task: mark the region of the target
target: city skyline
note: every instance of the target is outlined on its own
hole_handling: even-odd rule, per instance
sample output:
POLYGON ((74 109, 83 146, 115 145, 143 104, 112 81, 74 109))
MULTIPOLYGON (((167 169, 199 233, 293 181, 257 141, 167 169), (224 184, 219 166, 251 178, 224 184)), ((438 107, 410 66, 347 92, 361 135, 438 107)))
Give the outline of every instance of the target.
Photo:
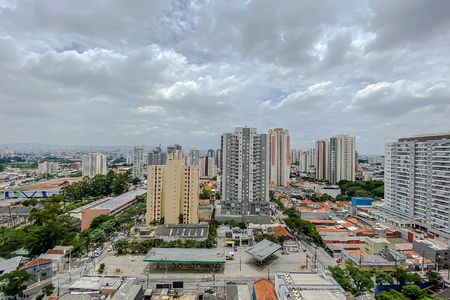
POLYGON ((312 147, 315 140, 328 136, 346 134, 356 137, 359 153, 382 154, 385 143, 406 135, 446 132, 450 124, 446 117, 450 109, 448 71, 448 1, 435 1, 431 8, 426 1, 360 1, 351 4, 332 1, 317 3, 291 1, 275 2, 254 1, 217 3, 199 2, 185 3, 166 1, 137 2, 132 5, 117 2, 104 9, 100 3, 38 1, 30 5, 25 1, 0 1, 0 65, 4 71, 0 76, 0 127, 9 129, 2 132, 2 143, 31 142, 84 145, 131 145, 152 142, 168 145, 174 142, 206 148, 216 144, 222 133, 238 126, 256 127, 265 132, 270 128, 290 128, 293 149, 312 147))

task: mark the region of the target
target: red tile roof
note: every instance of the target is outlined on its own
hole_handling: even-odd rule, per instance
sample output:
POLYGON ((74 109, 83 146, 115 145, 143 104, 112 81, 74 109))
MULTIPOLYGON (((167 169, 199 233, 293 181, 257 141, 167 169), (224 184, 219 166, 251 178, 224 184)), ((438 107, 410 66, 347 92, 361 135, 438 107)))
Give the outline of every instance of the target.
POLYGON ((285 227, 281 226, 276 226, 278 227, 274 227, 274 234, 276 237, 280 237, 284 236, 292 238, 293 236, 285 227))
POLYGON ((50 254, 63 254, 64 256, 65 252, 64 250, 55 249, 51 249, 49 250, 45 253, 50 254))
POLYGON ((21 267, 20 269, 28 269, 32 267, 38 266, 39 265, 43 265, 48 264, 53 262, 51 261, 53 260, 49 259, 37 258, 39 259, 35 259, 31 261, 30 261, 21 267))
POLYGON ((255 292, 256 300, 276 300, 278 299, 275 293, 274 287, 273 283, 269 280, 265 278, 259 280, 254 283, 254 288, 255 292))

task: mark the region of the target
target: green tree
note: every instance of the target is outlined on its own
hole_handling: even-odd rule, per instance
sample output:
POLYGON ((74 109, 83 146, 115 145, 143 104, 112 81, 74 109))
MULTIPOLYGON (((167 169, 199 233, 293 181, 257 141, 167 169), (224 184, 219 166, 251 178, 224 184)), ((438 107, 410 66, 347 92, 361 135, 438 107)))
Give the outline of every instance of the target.
POLYGON ((205 189, 203 189, 199 196, 200 199, 210 199, 210 191, 209 191, 205 189))
POLYGON ((94 218, 91 223, 89 228, 94 229, 98 228, 101 225, 107 221, 108 221, 113 218, 112 216, 108 215, 104 214, 106 215, 101 215, 94 218))
POLYGON ((422 282, 423 281, 421 277, 418 273, 409 273, 407 279, 408 283, 410 283, 419 286, 422 282))
POLYGON ((346 267, 353 283, 353 295, 355 296, 359 296, 372 291, 374 287, 374 284, 372 278, 372 274, 370 271, 362 270, 359 268, 355 266, 350 265, 346 267))
POLYGON ((376 300, 411 300, 406 297, 406 296, 399 292, 394 290, 389 290, 391 291, 385 291, 381 292, 379 296, 376 297, 376 300))
POLYGON ((344 290, 348 292, 353 293, 353 287, 352 282, 349 277, 347 271, 343 269, 339 266, 334 266, 336 267, 330 267, 329 269, 334 279, 341 285, 344 290))
POLYGON ((23 270, 16 270, 0 276, 0 282, 5 282, 0 286, 0 290, 7 296, 21 296, 26 287, 25 283, 30 279, 31 275, 23 270))
POLYGON ((415 285, 407 285, 403 287, 401 291, 405 296, 412 300, 416 300, 421 298, 423 295, 423 294, 419 286, 415 285))
POLYGON ((273 190, 269 190, 269 196, 271 201, 274 201, 275 199, 275 191, 273 190))
POLYGON ((378 285, 385 284, 393 284, 394 282, 394 278, 393 280, 392 276, 385 272, 377 271, 375 273, 375 281, 378 285))
POLYGON ((351 200, 350 197, 345 195, 340 194, 336 196, 335 201, 349 201, 351 200))
POLYGON ((392 273, 392 277, 395 279, 398 284, 402 286, 405 285, 408 281, 408 274, 406 270, 402 268, 396 268, 394 272, 392 273))
POLYGON ((32 211, 30 215, 30 219, 33 223, 33 225, 26 228, 27 236, 25 248, 29 250, 31 255, 37 255, 44 252, 58 244, 66 244, 73 240, 76 234, 76 226, 71 217, 66 214, 64 214, 59 203, 46 202, 42 209, 32 211))
POLYGON ((52 294, 55 288, 53 285, 54 284, 47 284, 42 288, 42 292, 36 298, 36 300, 42 300, 46 295, 47 297, 50 296, 52 294))
POLYGON ((333 197, 327 194, 324 194, 320 197, 322 201, 332 201, 333 199, 333 197))
POLYGON ((441 274, 437 272, 433 271, 428 271, 426 274, 427 279, 430 284, 436 284, 442 281, 442 279, 443 279, 441 274))

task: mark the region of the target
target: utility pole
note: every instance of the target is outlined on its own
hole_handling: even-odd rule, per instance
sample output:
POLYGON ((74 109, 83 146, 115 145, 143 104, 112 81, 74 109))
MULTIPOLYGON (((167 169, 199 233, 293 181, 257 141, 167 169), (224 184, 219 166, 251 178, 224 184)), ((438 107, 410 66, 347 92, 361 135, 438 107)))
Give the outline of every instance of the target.
POLYGON ((316 270, 317 266, 317 246, 315 246, 314 249, 315 249, 314 258, 314 267, 316 270))
POLYGON ((423 249, 422 254, 422 274, 424 271, 424 262, 425 256, 425 252, 423 249))
POLYGON ((242 265, 242 260, 240 256, 240 271, 242 271, 242 267, 241 269, 242 265))

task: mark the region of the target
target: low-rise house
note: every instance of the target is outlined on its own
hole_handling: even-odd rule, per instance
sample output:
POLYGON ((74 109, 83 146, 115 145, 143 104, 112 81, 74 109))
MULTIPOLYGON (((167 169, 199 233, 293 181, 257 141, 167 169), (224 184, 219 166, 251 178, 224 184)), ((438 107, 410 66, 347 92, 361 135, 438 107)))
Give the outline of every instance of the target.
POLYGON ((230 283, 226 285, 226 299, 229 300, 252 300, 252 299, 249 288, 247 284, 230 284, 230 283))
POLYGON ((383 251, 387 251, 388 249, 392 249, 394 248, 392 244, 385 238, 366 238, 365 241, 365 248, 369 254, 378 254, 383 251))
POLYGON ((349 262, 356 265, 362 269, 368 270, 375 269, 385 271, 393 271, 397 268, 405 265, 406 256, 405 255, 394 250, 388 250, 379 254, 370 254, 364 250, 342 250, 342 264, 349 262))
POLYGON ((10 273, 12 271, 16 270, 24 260, 24 258, 20 256, 15 256, 17 257, 12 257, 12 258, 0 261, 0 276, 3 275, 10 273))
POLYGON ((413 249, 415 252, 437 264, 441 267, 448 268, 450 265, 450 249, 447 245, 440 244, 436 241, 432 241, 425 239, 416 239, 413 243, 413 249))
POLYGON ((37 258, 38 259, 34 259, 23 265, 20 269, 25 271, 29 273, 32 277, 32 282, 44 280, 52 277, 53 269, 53 264, 51 259, 37 258))
POLYGON ((297 242, 293 240, 287 240, 283 242, 283 250, 289 252, 298 252, 299 250, 299 246, 298 242, 297 242))
POLYGON ((119 277, 108 277, 106 276, 102 277, 90 276, 86 276, 81 278, 74 283, 69 287, 69 292, 73 294, 84 294, 97 295, 101 294, 113 296, 117 291, 120 287, 122 283, 122 279, 119 277))

